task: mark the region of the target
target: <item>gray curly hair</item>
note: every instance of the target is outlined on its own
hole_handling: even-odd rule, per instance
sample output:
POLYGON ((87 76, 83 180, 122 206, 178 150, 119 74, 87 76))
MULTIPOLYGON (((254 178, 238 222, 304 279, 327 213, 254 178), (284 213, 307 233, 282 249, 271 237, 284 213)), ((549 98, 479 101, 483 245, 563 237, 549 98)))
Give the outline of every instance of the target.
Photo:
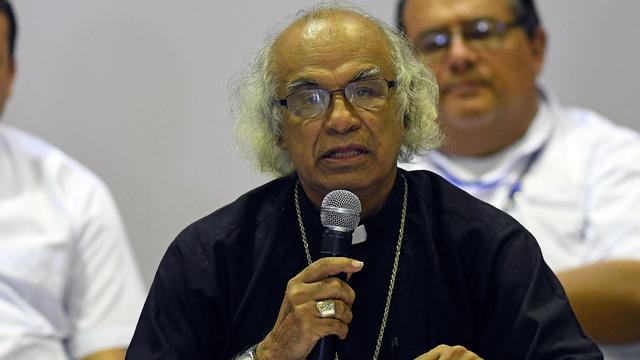
MULTIPOLYGON (((443 136, 436 121, 437 116, 438 88, 434 76, 421 62, 411 44, 403 35, 381 21, 350 5, 332 3, 319 5, 301 11, 288 23, 287 27, 296 22, 318 18, 337 13, 350 12, 366 18, 379 28, 385 36, 390 49, 390 59, 395 71, 397 84, 396 94, 399 111, 406 127, 399 154, 399 161, 408 161, 414 156, 428 151, 440 145, 443 136)), ((282 113, 280 108, 275 105, 277 84, 273 72, 273 46, 278 35, 271 37, 264 48, 260 50, 248 72, 237 81, 232 91, 232 111, 236 120, 234 130, 234 140, 239 151, 252 161, 260 171, 278 176, 285 175, 293 171, 294 167, 288 152, 278 147, 282 134, 282 113)))

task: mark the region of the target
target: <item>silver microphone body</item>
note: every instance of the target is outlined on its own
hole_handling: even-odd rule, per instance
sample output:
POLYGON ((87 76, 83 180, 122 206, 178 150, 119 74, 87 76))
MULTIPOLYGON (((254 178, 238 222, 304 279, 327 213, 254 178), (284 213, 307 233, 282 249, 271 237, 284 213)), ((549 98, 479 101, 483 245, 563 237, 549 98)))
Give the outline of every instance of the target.
MULTIPOLYGON (((361 204, 359 198, 354 194, 346 190, 334 190, 326 195, 322 201, 321 210, 321 221, 324 227, 320 252, 320 257, 348 257, 352 239, 352 233, 359 223, 361 210, 361 204)), ((335 356, 337 336, 333 335, 320 339, 307 358, 311 360, 333 360, 335 356)), ((342 274, 339 278, 345 280, 346 277, 342 274)))

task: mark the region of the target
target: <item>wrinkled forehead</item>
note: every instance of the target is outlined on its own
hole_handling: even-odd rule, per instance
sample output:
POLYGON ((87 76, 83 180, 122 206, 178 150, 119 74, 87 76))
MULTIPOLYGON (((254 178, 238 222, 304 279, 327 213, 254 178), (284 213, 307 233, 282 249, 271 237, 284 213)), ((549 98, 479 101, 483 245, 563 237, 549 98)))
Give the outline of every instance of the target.
POLYGON ((338 82, 341 77, 349 78, 355 72, 361 71, 367 68, 380 68, 382 75, 393 76, 390 47, 384 31, 375 23, 359 14, 348 12, 328 12, 311 17, 299 19, 281 33, 275 41, 272 50, 272 59, 271 70, 279 84, 285 84, 295 78, 316 76, 323 77, 334 77, 338 82))

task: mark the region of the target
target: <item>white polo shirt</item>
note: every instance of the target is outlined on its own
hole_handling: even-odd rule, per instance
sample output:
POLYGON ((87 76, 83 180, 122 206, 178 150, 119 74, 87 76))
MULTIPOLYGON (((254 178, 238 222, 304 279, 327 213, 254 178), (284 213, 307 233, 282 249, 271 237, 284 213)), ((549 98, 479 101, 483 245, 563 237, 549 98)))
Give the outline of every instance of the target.
MULTIPOLYGON (((450 156, 437 151, 400 166, 408 170, 423 169, 434 171, 473 195, 511 214, 533 234, 539 243, 546 261, 554 271, 566 270, 602 260, 621 259, 640 259, 640 135, 630 130, 616 125, 595 113, 581 108, 565 108, 550 100, 541 101, 538 113, 528 131, 522 139, 498 154, 484 158, 450 156)), ((604 346, 605 359, 640 359, 640 344, 625 346, 604 346)))
POLYGON ((23 360, 39 360, 76 359, 104 349, 128 346, 145 297, 144 287, 133 257, 119 214, 107 188, 95 175, 60 151, 39 139, 0 123, 0 359, 23 360))

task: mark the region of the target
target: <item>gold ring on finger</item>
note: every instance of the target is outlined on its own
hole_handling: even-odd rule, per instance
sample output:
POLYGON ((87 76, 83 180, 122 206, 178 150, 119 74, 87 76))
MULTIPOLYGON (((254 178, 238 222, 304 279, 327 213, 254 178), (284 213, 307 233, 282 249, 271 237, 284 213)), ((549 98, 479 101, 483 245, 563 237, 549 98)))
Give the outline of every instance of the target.
POLYGON ((335 302, 333 300, 329 299, 327 300, 321 300, 316 302, 316 306, 322 318, 333 317, 335 316, 336 312, 335 302))

